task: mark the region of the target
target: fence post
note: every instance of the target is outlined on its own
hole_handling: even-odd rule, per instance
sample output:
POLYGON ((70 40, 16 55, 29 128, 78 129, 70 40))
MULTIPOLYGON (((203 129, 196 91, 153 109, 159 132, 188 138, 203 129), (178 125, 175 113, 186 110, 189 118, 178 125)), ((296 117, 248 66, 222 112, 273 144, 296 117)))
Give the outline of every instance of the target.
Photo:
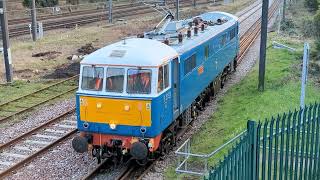
POLYGON ((247 124, 247 128, 249 137, 250 137, 249 141, 250 145, 249 144, 250 152, 250 158, 249 158, 251 162, 249 162, 249 167, 251 173, 249 174, 249 178, 250 180, 254 180, 256 176, 256 170, 257 166, 256 161, 256 154, 257 146, 256 148, 257 142, 257 137, 256 139, 257 133, 257 126, 255 121, 249 120, 247 124))

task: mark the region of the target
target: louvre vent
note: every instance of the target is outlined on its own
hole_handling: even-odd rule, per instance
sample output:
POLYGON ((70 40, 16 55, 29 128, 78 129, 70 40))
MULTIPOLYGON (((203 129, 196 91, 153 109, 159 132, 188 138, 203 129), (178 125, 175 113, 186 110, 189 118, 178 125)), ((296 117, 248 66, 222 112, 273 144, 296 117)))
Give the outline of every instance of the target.
POLYGON ((110 55, 110 57, 123 57, 125 55, 126 51, 124 50, 113 50, 110 55))

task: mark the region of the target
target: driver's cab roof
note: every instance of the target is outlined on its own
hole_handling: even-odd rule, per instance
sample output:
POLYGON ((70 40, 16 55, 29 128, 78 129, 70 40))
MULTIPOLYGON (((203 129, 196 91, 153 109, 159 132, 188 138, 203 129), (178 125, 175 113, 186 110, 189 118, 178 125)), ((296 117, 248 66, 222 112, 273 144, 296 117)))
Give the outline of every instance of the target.
POLYGON ((130 38, 118 42, 104 47, 92 53, 84 58, 81 62, 82 66, 83 65, 112 66, 145 67, 157 67, 168 62, 170 60, 179 56, 175 49, 162 43, 158 41, 144 38, 130 38))

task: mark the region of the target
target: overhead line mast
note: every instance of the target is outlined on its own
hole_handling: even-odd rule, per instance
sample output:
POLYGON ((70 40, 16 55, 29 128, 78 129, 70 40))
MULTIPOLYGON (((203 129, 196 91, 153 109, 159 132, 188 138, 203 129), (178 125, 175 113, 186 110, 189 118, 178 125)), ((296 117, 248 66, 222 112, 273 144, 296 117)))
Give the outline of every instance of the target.
POLYGON ((7 17, 6 4, 7 0, 0 0, 0 19, 2 32, 3 46, 3 50, 5 66, 6 76, 6 81, 8 82, 12 82, 12 67, 11 54, 9 40, 8 22, 7 17))
POLYGON ((269 4, 269 0, 263 0, 262 9, 262 13, 261 32, 260 51, 259 70, 259 79, 258 90, 260 91, 264 91, 265 79, 265 70, 266 52, 267 35, 268 17, 268 12, 269 4))

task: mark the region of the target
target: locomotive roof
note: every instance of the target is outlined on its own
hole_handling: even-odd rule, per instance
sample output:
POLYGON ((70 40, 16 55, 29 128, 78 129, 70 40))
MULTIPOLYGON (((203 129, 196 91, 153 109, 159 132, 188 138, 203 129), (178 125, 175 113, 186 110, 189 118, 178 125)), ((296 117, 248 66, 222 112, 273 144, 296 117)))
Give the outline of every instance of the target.
POLYGON ((217 22, 218 19, 223 19, 227 21, 219 25, 209 25, 203 33, 199 28, 198 36, 195 36, 193 30, 191 38, 184 37, 182 43, 178 43, 177 35, 180 30, 189 27, 188 23, 192 22, 193 18, 177 21, 172 21, 164 25, 160 32, 150 31, 152 32, 145 33, 145 38, 129 38, 106 46, 92 53, 84 58, 81 62, 81 64, 99 65, 126 66, 147 67, 154 67, 159 66, 185 52, 206 41, 222 32, 229 27, 233 25, 238 21, 237 17, 225 12, 208 12, 195 17, 199 17, 205 21, 212 22, 217 22), (163 42, 166 38, 170 40, 169 46, 163 43, 163 42))
POLYGON ((202 43, 203 43, 213 37, 224 31, 228 28, 236 23, 237 23, 238 19, 237 17, 231 14, 223 12, 207 12, 209 13, 205 13, 198 16, 196 17, 200 17, 204 20, 207 21, 216 22, 218 18, 223 18, 227 20, 226 22, 220 25, 208 26, 203 33, 199 28, 198 36, 194 36, 194 32, 192 30, 192 35, 190 39, 186 38, 183 39, 184 42, 181 44, 174 44, 171 46, 179 52, 177 53, 182 53, 189 50, 194 47, 202 43))
POLYGON ((178 21, 172 21, 167 24, 163 28, 158 31, 152 31, 145 34, 147 38, 155 39, 159 41, 163 41, 167 39, 171 42, 168 44, 172 47, 180 54, 187 51, 217 35, 236 23, 237 23, 238 19, 237 17, 231 14, 225 12, 215 11, 213 12, 208 12, 192 18, 178 21), (212 23, 212 25, 208 25, 202 33, 199 27, 198 34, 195 37, 193 29, 191 32, 191 38, 183 37, 183 42, 181 43, 178 42, 178 35, 181 31, 185 36, 185 31, 190 27, 189 24, 193 22, 194 18, 200 18, 204 21, 212 23), (218 19, 222 19, 224 22, 218 25, 216 23, 218 19))
POLYGON ((104 47, 92 53, 84 58, 81 62, 81 64, 109 65, 118 66, 132 66, 151 67, 158 66, 163 64, 169 60, 178 56, 177 52, 173 48, 162 43, 156 40, 152 40, 143 38, 129 38, 131 39, 126 39, 110 45, 104 47))

